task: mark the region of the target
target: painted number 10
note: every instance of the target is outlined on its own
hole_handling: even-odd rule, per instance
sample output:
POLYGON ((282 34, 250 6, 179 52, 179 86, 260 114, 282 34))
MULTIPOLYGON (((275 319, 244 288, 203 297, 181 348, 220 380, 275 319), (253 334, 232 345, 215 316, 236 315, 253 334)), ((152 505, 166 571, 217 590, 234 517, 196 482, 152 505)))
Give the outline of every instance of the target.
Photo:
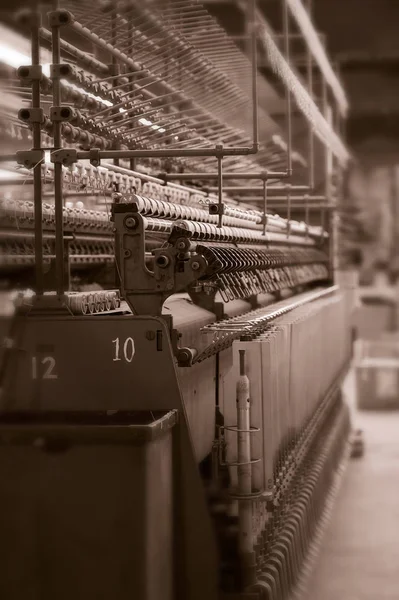
POLYGON ((114 362, 123 360, 129 363, 131 363, 135 354, 135 347, 134 340, 129 336, 124 342, 122 348, 122 353, 121 351, 121 345, 120 338, 117 338, 111 342, 115 345, 115 354, 113 360, 114 362), (121 355, 122 354, 122 359, 121 355))

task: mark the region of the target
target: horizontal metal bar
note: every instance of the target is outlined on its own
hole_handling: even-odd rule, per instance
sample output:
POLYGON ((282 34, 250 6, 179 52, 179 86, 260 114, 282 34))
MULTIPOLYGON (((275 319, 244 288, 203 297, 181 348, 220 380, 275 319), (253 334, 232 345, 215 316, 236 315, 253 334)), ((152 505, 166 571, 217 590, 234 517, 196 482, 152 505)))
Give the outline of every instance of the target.
MULTIPOLYGON (((271 172, 265 171, 261 173, 249 173, 239 172, 235 173, 223 172, 223 179, 232 179, 257 180, 282 179, 290 177, 287 172, 271 172)), ((218 180, 218 173, 164 173, 159 176, 166 181, 171 181, 176 180, 183 181, 192 179, 207 180, 218 180)))
POLYGON ((5 186, 22 185, 30 185, 34 182, 33 178, 26 178, 22 177, 19 179, 12 179, 14 178, 6 179, 0 179, 0 185, 2 186, 7 185, 5 186))
POLYGON ((327 204, 313 204, 307 205, 302 203, 300 204, 292 204, 289 210, 289 206, 284 206, 280 204, 270 206, 269 209, 278 211, 279 213, 290 210, 291 212, 295 212, 297 210, 307 210, 308 212, 312 211, 312 212, 324 210, 335 210, 335 207, 327 204))
MULTIPOLYGON (((241 322, 249 326, 264 322, 266 319, 270 320, 278 317, 282 314, 295 309, 303 305, 335 293, 339 291, 339 286, 335 285, 315 292, 306 292, 298 297, 297 295, 293 300, 287 299, 279 302, 271 308, 265 307, 264 311, 259 316, 259 309, 253 312, 253 318, 251 313, 247 313, 246 320, 241 322)), ((236 319, 233 317, 222 322, 207 325, 201 328, 201 332, 207 333, 207 332, 223 330, 236 323, 237 323, 236 319)))
MULTIPOLYGON (((287 185, 279 186, 267 186, 267 192, 276 192, 274 191, 291 192, 306 191, 310 190, 309 186, 303 185, 291 185, 287 185)), ((252 193, 263 192, 263 187, 255 186, 251 187, 249 186, 224 186, 223 191, 227 193, 240 193, 247 192, 252 193)), ((213 192, 217 191, 218 187, 209 187, 207 191, 213 192)))
POLYGON ((0 155, 0 162, 16 162, 16 155, 14 154, 10 154, 6 155, 0 155))
MULTIPOLYGON (((290 198, 291 206, 294 206, 293 202, 302 202, 305 207, 308 201, 308 206, 313 206, 315 202, 327 201, 325 196, 317 196, 309 197, 307 201, 306 200, 303 196, 293 196, 290 198)), ((267 198, 267 205, 269 208, 269 202, 279 202, 281 207, 287 206, 288 199, 280 196, 272 196, 267 198)), ((236 200, 244 202, 264 202, 264 198, 259 196, 255 196, 251 197, 243 196, 245 197, 235 198, 236 200)))
MULTIPOLYGON (((171 157, 208 157, 241 156, 245 156, 257 153, 257 148, 245 147, 231 147, 219 149, 215 148, 203 149, 170 150, 166 149, 134 150, 107 150, 98 152, 101 159, 121 159, 140 158, 171 157)), ((91 151, 82 151, 77 153, 78 160, 87 160, 91 158, 91 151)))

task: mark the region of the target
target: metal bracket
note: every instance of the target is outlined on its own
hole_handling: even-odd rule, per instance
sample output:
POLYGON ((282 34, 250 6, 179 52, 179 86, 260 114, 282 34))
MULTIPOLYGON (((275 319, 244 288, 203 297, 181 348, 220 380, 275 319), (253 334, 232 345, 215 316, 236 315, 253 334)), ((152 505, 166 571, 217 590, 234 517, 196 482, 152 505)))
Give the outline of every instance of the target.
POLYGON ((198 286, 191 286, 188 291, 190 298, 194 304, 206 310, 215 314, 217 322, 221 320, 225 317, 224 306, 223 302, 219 302, 215 301, 217 289, 211 290, 208 291, 212 293, 207 293, 202 287, 198 288, 198 286))
POLYGON ((109 75, 114 76, 120 75, 123 76, 123 74, 121 71, 121 65, 115 64, 110 64, 108 65, 107 66, 109 71, 109 75))
POLYGON ((185 368, 192 366, 195 357, 197 353, 196 349, 192 349, 187 347, 179 347, 179 343, 180 335, 178 331, 173 328, 173 318, 169 315, 164 315, 163 317, 166 321, 169 328, 170 334, 171 343, 174 355, 177 360, 178 366, 185 368))
POLYGON ((19 110, 18 114, 18 118, 22 121, 30 123, 38 123, 42 124, 45 120, 43 108, 24 108, 19 110))
POLYGON ((59 27, 63 26, 68 25, 74 22, 75 18, 71 12, 63 9, 50 12, 48 14, 49 23, 50 27, 59 27))
POLYGON ((17 13, 16 19, 19 24, 24 27, 29 27, 33 29, 41 27, 42 23, 42 20, 40 12, 32 9, 24 8, 17 13))
POLYGON ((208 205, 210 215, 222 215, 224 214, 225 204, 223 203, 215 203, 213 202, 208 205))
POLYGON ((52 106, 50 109, 50 119, 54 122, 68 122, 72 120, 76 116, 76 112, 72 107, 68 106, 52 106))
POLYGON ((17 75, 21 80, 30 81, 38 81, 42 80, 43 76, 42 67, 41 65, 22 65, 17 70, 17 75))
POLYGON ((116 235, 115 244, 115 250, 118 269, 122 279, 121 284, 122 294, 135 314, 150 314, 154 316, 161 316, 163 303, 172 294, 186 290, 188 286, 196 281, 204 275, 208 266, 205 258, 193 252, 182 252, 180 245, 180 238, 175 239, 173 244, 169 239, 169 245, 155 250, 153 254, 153 272, 146 266, 145 253, 145 220, 137 211, 137 205, 131 204, 113 204, 112 212, 116 235))
POLYGON ((96 148, 94 148, 90 150, 90 157, 89 159, 92 166, 96 167, 100 166, 101 161, 100 154, 100 150, 96 148))
POLYGON ((60 64, 54 64, 50 65, 50 75, 51 79, 59 79, 67 77, 71 75, 73 71, 72 66, 66 63, 62 63, 60 64))
POLYGON ((51 153, 51 163, 60 163, 65 166, 70 166, 78 162, 77 154, 77 150, 69 148, 70 149, 64 149, 56 150, 51 153))
POLYGON ((16 160, 17 164, 23 165, 26 169, 32 169, 43 161, 45 154, 43 149, 37 149, 39 150, 19 151, 16 154, 16 160))

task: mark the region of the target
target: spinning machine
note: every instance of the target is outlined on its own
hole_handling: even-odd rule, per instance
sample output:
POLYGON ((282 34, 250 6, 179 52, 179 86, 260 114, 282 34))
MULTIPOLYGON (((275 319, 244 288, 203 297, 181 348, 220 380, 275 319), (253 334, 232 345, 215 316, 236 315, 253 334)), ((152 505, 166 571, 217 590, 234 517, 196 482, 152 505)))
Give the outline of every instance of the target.
POLYGON ((283 0, 279 35, 254 0, 230 3, 243 32, 229 36, 209 5, 192 0, 70 1, 30 5, 2 25, 0 134, 9 152, 0 156, 0 266, 2 274, 0 437, 0 522, 1 546, 0 597, 6 600, 89 599, 98 600, 277 600, 299 598, 345 463, 350 425, 340 386, 351 359, 352 283, 339 264, 339 208, 342 201, 344 171, 351 157, 341 137, 347 106, 345 95, 312 24, 309 10, 298 0, 283 0), (299 39, 302 54, 292 52, 299 39))

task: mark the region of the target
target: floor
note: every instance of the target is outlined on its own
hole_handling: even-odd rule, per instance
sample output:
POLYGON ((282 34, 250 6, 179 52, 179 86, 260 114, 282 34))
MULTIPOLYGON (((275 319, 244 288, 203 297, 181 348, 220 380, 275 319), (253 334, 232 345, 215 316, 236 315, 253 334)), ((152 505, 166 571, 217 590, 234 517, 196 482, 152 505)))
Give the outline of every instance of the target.
MULTIPOLYGON (((319 560, 310 579, 306 600, 399 600, 399 412, 356 412, 352 405, 354 427, 364 431, 365 453, 362 458, 350 460, 329 526, 325 534, 319 560)), ((348 396, 354 399, 354 382, 352 376, 348 382, 348 396)))

